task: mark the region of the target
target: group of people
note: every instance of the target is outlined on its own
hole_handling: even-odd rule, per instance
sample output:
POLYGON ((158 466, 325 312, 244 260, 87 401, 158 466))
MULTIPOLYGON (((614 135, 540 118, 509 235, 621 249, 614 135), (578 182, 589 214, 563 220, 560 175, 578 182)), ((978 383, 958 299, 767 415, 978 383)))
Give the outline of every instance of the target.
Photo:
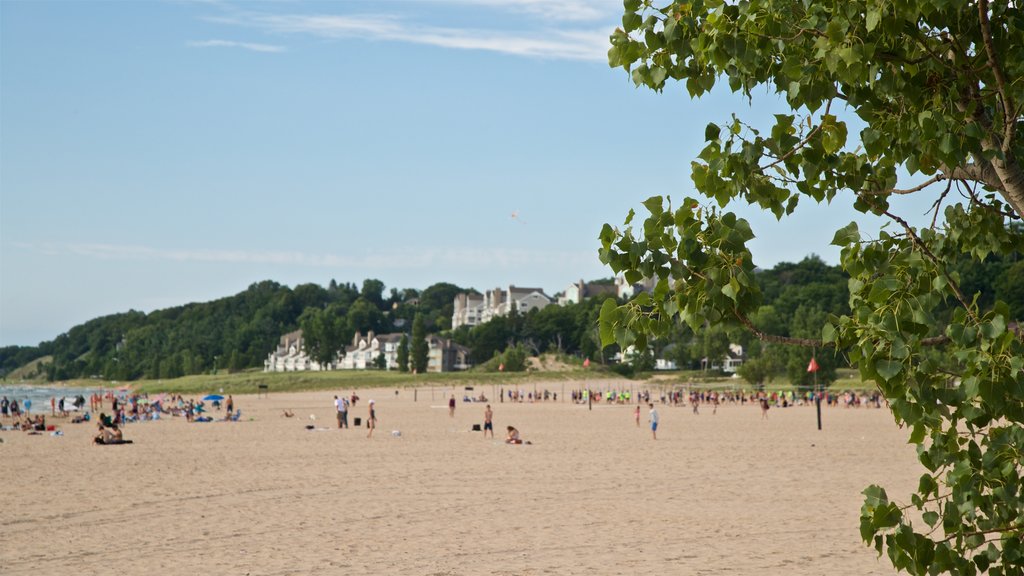
POLYGON ((123 432, 120 426, 114 422, 113 417, 109 416, 104 413, 101 413, 97 422, 98 432, 94 438, 94 443, 100 445, 112 445, 132 443, 132 440, 124 440, 123 432))
MULTIPOLYGON (((4 418, 10 417, 19 418, 22 413, 22 409, 17 400, 18 399, 9 399, 4 395, 0 401, 0 414, 4 418)), ((27 412, 28 408, 24 410, 27 412)))
MULTIPOLYGON (((334 395, 334 403, 336 411, 336 415, 339 429, 345 429, 349 428, 348 416, 350 409, 358 403, 359 398, 357 394, 353 392, 350 397, 340 396, 334 395)), ((368 413, 366 423, 368 430, 367 438, 371 438, 376 427, 377 420, 376 411, 376 402, 372 399, 368 401, 368 413)), ((285 416, 289 416, 288 411, 285 411, 285 416)))
POLYGON ((513 402, 527 402, 531 403, 541 401, 558 401, 558 394, 545 389, 542 391, 526 391, 519 389, 510 389, 501 391, 502 398, 507 397, 508 401, 513 402))

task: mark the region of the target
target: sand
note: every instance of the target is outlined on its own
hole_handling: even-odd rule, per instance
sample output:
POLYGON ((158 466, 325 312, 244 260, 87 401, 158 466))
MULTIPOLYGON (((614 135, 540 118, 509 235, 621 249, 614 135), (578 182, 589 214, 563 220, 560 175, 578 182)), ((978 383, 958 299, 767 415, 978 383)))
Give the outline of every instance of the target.
POLYGON ((364 429, 336 430, 332 392, 277 394, 267 398, 235 397, 243 422, 190 424, 179 418, 128 426, 132 446, 91 446, 95 426, 65 424, 62 438, 0 431, 0 469, 4 470, 0 511, 0 575, 209 574, 269 575, 366 573, 413 575, 506 574, 732 574, 837 575, 894 574, 889 563, 859 541, 858 518, 864 486, 881 483, 894 498, 907 499, 921 472, 913 450, 887 410, 824 408, 824 431, 816 430, 814 408, 773 408, 764 422, 757 407, 723 405, 714 416, 707 407, 696 417, 689 408, 660 406, 659 440, 652 441, 644 408, 640 427, 635 426, 632 406, 577 406, 566 402, 529 404, 493 403, 498 440, 485 439, 470 426, 482 422, 483 405, 459 402, 454 419, 449 417, 443 389, 417 391, 363 391, 352 415, 366 418, 366 400, 377 399, 379 428, 371 440, 364 429), (507 424, 516 425, 533 446, 508 446, 500 438, 507 424), (295 419, 279 416, 282 408, 294 409, 295 419), (305 430, 310 422, 324 430, 305 430))

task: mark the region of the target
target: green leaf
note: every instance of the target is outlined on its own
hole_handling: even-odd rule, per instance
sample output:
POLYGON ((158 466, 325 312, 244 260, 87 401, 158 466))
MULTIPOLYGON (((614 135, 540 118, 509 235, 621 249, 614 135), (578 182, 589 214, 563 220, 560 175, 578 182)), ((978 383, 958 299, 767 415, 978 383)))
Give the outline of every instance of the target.
POLYGON ((731 278, 729 283, 722 287, 722 294, 729 298, 735 302, 737 302, 737 295, 740 289, 739 285, 735 278, 731 278))
POLYGON ((822 329, 822 343, 832 343, 836 341, 837 335, 837 331, 834 325, 830 323, 825 323, 822 329))
POLYGON ((876 361, 875 368, 879 375, 887 382, 891 380, 903 370, 903 365, 901 362, 885 359, 876 361))
POLYGON ((869 9, 866 16, 866 28, 868 32, 873 31, 877 26, 881 17, 880 11, 876 9, 869 9))
POLYGON ((714 123, 709 123, 705 128, 705 141, 715 141, 719 138, 721 130, 719 126, 714 123))
POLYGON ((858 226, 856 222, 852 222, 836 232, 831 243, 832 245, 841 246, 845 246, 856 243, 860 241, 860 235, 858 226))
POLYGON ((602 348, 603 348, 615 343, 615 325, 621 314, 614 299, 608 297, 602 305, 599 316, 599 329, 602 348))

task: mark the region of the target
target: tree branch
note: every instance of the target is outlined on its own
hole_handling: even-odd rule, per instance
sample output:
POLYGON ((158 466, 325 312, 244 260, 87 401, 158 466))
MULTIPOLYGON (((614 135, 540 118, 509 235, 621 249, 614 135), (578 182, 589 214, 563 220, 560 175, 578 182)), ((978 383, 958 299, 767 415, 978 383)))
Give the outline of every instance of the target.
MULTIPOLYGON (((765 166, 759 168, 762 172, 768 169, 775 167, 789 158, 809 142, 821 128, 821 123, 812 129, 803 140, 799 142, 791 149, 773 162, 765 166)), ((829 100, 826 104, 824 114, 827 115, 830 110, 832 100, 829 100)))
POLYGON ((945 174, 938 174, 919 185, 909 189, 890 189, 861 191, 862 194, 873 195, 909 195, 920 191, 938 182, 948 178, 945 174))
MULTIPOLYGON (((765 333, 756 327, 749 318, 737 310, 732 310, 735 316, 753 335, 763 342, 776 343, 803 347, 822 348, 834 347, 835 343, 826 343, 819 339, 789 337, 765 333)), ((943 335, 934 337, 925 338, 921 340, 921 346, 933 346, 942 344, 948 342, 949 338, 943 335)))
POLYGON ((948 542, 959 537, 967 538, 972 536, 992 534, 993 533, 999 533, 1010 532, 1024 529, 1024 522, 1014 525, 986 530, 978 531, 962 534, 954 534, 942 541, 944 542, 948 542))
POLYGON ((980 322, 972 308, 967 304, 966 299, 957 284, 941 265, 938 259, 924 243, 905 220, 887 211, 882 213, 900 224, 905 230, 915 246, 917 246, 921 251, 941 272, 957 299, 971 318, 976 324, 980 322))
POLYGON ((941 172, 947 177, 951 179, 958 179, 979 182, 995 190, 1003 191, 1004 187, 1002 182, 991 163, 986 162, 982 164, 973 163, 962 166, 957 166, 952 168, 946 167, 940 167, 941 172))
POLYGON ((1002 150, 1005 154, 1010 151, 1016 128, 1016 118, 1013 113, 1015 107, 1006 87, 1007 83, 1005 75, 996 57, 996 53, 991 34, 991 26, 988 15, 988 0, 979 0, 978 4, 979 18, 981 33, 988 60, 988 66, 993 72, 1003 109, 1004 121, 1004 134, 1002 146, 1002 150))

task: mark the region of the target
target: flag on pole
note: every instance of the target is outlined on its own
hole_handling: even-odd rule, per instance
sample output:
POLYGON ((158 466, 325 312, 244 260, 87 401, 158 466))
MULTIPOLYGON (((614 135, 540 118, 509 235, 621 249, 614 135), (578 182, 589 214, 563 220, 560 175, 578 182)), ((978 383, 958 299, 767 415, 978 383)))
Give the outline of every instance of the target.
POLYGON ((585 359, 583 363, 583 367, 585 368, 589 367, 590 363, 589 357, 585 359))
POLYGON ((505 366, 504 365, 502 362, 498 367, 499 371, 504 371, 505 366))
POLYGON ((818 371, 819 367, 814 357, 812 357, 807 368, 807 372, 810 373, 814 373, 818 371))

